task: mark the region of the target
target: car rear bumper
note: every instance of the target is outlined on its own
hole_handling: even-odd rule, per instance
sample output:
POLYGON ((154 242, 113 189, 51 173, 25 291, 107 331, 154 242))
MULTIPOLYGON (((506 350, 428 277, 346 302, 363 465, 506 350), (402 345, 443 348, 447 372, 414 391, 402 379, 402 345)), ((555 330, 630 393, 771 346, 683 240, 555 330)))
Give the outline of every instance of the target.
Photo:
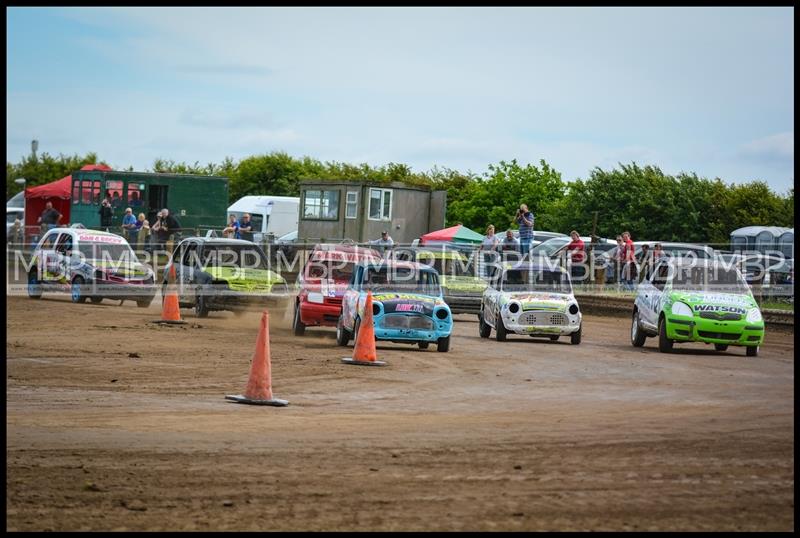
POLYGON ((342 308, 341 304, 322 304, 302 301, 299 303, 300 313, 300 320, 304 325, 313 326, 336 326, 341 313, 342 308))

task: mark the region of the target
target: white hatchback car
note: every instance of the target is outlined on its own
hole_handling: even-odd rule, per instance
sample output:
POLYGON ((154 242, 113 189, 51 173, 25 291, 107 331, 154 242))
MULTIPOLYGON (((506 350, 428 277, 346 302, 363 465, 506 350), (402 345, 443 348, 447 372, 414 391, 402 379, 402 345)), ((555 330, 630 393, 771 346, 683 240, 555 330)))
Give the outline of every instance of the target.
POLYGON ((509 332, 534 337, 548 337, 555 341, 561 336, 569 335, 572 344, 580 344, 582 315, 573 293, 569 274, 561 268, 528 261, 508 263, 498 269, 490 279, 490 284, 483 293, 479 318, 479 333, 482 338, 488 338, 494 328, 497 341, 505 341, 509 332))

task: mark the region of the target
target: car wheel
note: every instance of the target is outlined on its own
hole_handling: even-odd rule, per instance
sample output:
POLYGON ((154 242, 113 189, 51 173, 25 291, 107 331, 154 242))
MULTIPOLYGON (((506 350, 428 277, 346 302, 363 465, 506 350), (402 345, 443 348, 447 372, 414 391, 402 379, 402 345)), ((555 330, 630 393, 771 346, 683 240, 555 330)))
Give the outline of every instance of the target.
POLYGON ((759 351, 759 346, 748 346, 746 349, 746 356, 751 357, 755 357, 758 355, 759 351))
POLYGON ((198 288, 196 293, 195 304, 195 313, 198 318, 208 318, 209 310, 207 300, 198 288))
POLYGON ((351 337, 349 331, 343 327, 343 316, 340 315, 336 328, 336 341, 339 346, 347 346, 349 342, 351 337))
POLYGON ((440 352, 448 352, 450 347, 450 336, 448 336, 439 339, 437 345, 437 351, 440 352))
POLYGON ((148 308, 152 302, 152 298, 149 299, 139 300, 136 301, 139 308, 148 308))
POLYGON ((358 336, 360 328, 361 321, 360 318, 356 318, 354 323, 353 336, 354 341, 354 345, 356 345, 358 341, 358 336))
POLYGON ((506 341, 507 337, 507 331, 503 323, 502 318, 499 313, 497 314, 495 330, 496 334, 496 341, 506 341))
POLYGON ((97 296, 94 296, 90 297, 90 302, 93 304, 99 304, 103 301, 103 297, 97 296))
POLYGON ((556 341, 560 338, 559 337, 558 335, 552 335, 554 336, 549 336, 549 339, 552 341, 556 341))
POLYGON ((581 343, 582 335, 582 324, 577 331, 572 333, 570 336, 570 343, 573 345, 577 345, 581 343))
POLYGON ((491 327, 484 320, 483 315, 483 311, 479 316, 479 334, 481 338, 489 338, 491 333, 491 327))
POLYGON ((673 341, 667 337, 666 330, 666 320, 662 317, 659 322, 658 336, 659 338, 659 351, 663 353, 667 353, 672 351, 673 345, 673 341))
POLYGON ((632 319, 631 334, 631 341, 633 346, 638 347, 642 347, 646 340, 646 334, 641 328, 639 320, 639 310, 635 308, 632 319))
POLYGON ((72 281, 71 290, 71 296, 72 302, 77 304, 84 303, 87 298, 85 294, 84 284, 85 284, 84 278, 80 276, 76 276, 72 281))
POLYGON ((714 344, 715 350, 718 351, 725 351, 727 350, 729 346, 726 344, 714 344))
POLYGON ((300 315, 300 308, 299 304, 295 304, 295 310, 293 322, 293 330, 295 336, 303 336, 305 331, 306 326, 302 323, 300 315))
POLYGON ((428 349, 429 345, 429 342, 418 342, 418 347, 423 350, 424 350, 428 349))
POLYGON ((36 267, 33 267, 28 275, 28 280, 27 291, 29 298, 34 299, 40 299, 42 295, 42 287, 41 283, 38 278, 38 272, 36 267))

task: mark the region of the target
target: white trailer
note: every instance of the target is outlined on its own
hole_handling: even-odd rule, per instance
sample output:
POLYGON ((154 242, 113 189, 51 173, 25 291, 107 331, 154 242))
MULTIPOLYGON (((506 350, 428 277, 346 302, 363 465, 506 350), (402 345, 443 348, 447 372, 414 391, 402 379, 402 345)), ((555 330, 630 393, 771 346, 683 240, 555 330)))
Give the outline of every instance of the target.
POLYGON ((250 214, 253 227, 253 241, 258 242, 264 240, 273 239, 298 229, 299 213, 299 197, 271 196, 244 196, 228 208, 228 215, 234 214, 239 221, 244 213, 250 214))

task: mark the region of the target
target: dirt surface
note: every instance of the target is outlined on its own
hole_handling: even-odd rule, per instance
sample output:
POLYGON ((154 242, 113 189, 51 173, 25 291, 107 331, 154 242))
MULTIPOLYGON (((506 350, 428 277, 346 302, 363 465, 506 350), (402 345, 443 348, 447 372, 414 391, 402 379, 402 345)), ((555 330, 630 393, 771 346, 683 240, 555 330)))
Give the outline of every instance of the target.
POLYGON ((147 310, 106 300, 100 305, 72 305, 67 297, 7 298, 7 530, 794 530, 794 335, 769 331, 759 357, 747 358, 740 347, 720 354, 701 344, 679 345, 675 354, 659 354, 651 338, 642 350, 629 345, 629 320, 615 317, 586 317, 581 345, 511 335, 507 343, 479 339, 475 316, 459 316, 449 354, 397 344, 378 344, 378 355, 387 368, 363 368, 339 363, 352 349, 336 347, 333 329, 309 329, 301 339, 290 334, 287 318, 273 313, 270 330, 274 396, 291 401, 285 408, 247 406, 225 401, 224 394, 240 394, 246 385, 260 314, 213 313, 205 320, 184 309, 185 326, 159 326, 148 322, 159 317, 158 300, 147 310))

